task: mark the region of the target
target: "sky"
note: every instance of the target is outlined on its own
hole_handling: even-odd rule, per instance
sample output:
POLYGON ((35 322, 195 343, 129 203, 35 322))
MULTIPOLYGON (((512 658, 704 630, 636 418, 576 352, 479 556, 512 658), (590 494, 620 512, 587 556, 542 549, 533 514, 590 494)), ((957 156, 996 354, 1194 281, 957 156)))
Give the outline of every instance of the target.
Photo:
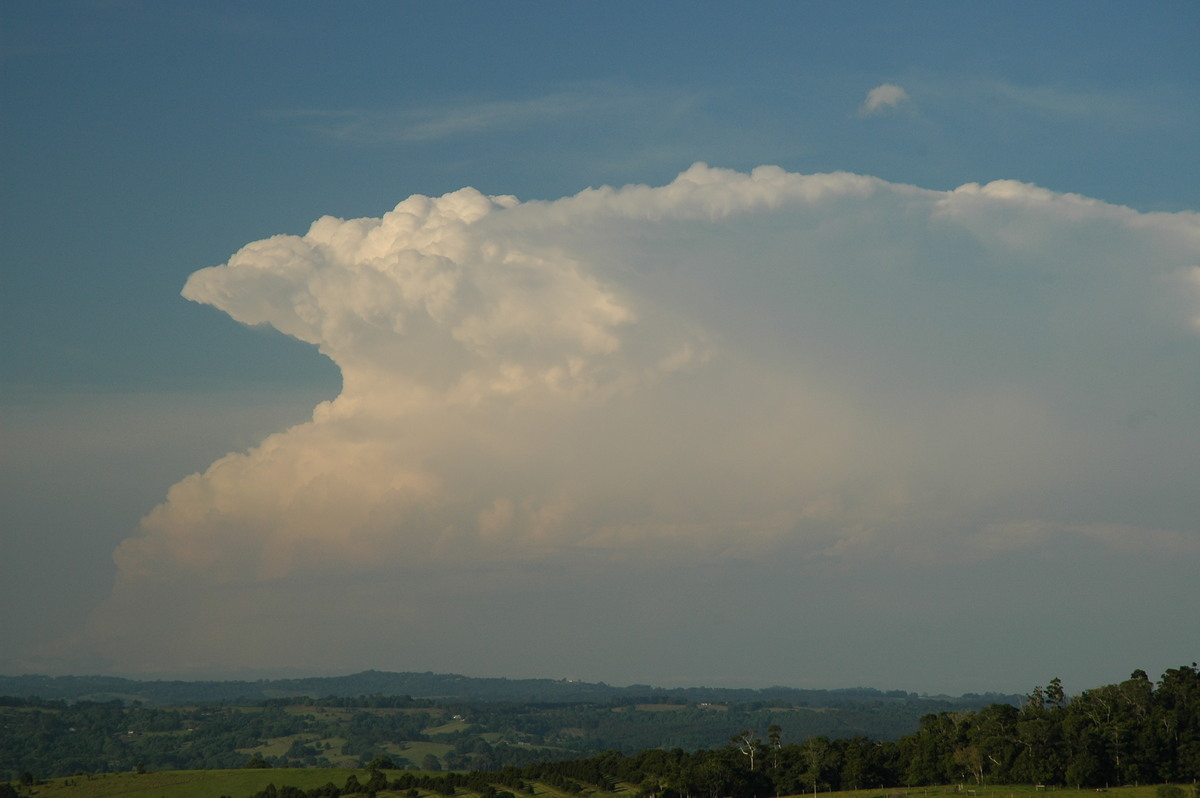
POLYGON ((1194 662, 1200 645, 1200 49, 1200 8, 1191 2, 422 3, 14 1, 0 7, 0 672, 206 679, 345 674, 369 668, 681 686, 873 687, 930 693, 1027 692, 1057 676, 1071 692, 1194 662))

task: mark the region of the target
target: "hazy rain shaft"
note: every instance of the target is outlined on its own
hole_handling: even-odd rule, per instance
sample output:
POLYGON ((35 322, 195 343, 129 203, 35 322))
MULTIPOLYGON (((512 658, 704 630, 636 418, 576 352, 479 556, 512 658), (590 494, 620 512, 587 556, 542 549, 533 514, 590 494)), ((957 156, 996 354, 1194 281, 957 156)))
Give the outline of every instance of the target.
MULTIPOLYGON (((179 644, 155 663, 165 668, 196 657, 217 668, 234 643, 241 663, 270 662, 294 625, 365 615, 420 641, 438 622, 419 611, 422 594, 436 584, 452 595, 437 612, 497 613, 491 595, 538 597, 530 582, 574 584, 583 603, 605 576, 619 572, 631 605, 646 574, 685 567, 716 569, 736 593, 739 563, 825 562, 841 569, 883 560, 911 569, 1077 545, 1195 556, 1200 550, 1193 476, 1200 444, 1197 336, 1200 324, 1200 219, 1193 213, 1149 214, 1011 181, 936 191, 850 174, 794 174, 766 166, 745 174, 697 164, 666 186, 591 189, 550 203, 485 196, 468 188, 437 198, 411 196, 379 219, 318 219, 304 236, 281 235, 247 245, 225 264, 193 273, 182 294, 250 325, 267 325, 315 346, 343 372, 343 391, 300 424, 181 480, 117 551, 117 586, 91 627, 115 659, 147 629, 179 644)), ((467 657, 473 649, 459 641, 447 649, 467 657)), ((335 668, 333 656, 308 661, 335 668)))

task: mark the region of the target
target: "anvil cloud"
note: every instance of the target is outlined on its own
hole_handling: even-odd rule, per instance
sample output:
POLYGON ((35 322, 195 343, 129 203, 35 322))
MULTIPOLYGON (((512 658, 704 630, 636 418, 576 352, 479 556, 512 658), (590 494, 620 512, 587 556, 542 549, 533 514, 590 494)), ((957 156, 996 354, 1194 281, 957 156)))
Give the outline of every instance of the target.
MULTIPOLYGON (((714 569, 735 583, 757 566, 934 568, 1078 548, 1123 548, 1162 558, 1200 555, 1193 475, 1200 446, 1200 218, 1191 213, 1145 213, 1009 180, 939 192, 847 173, 803 175, 763 166, 748 174, 697 164, 666 186, 591 189, 553 202, 530 202, 463 189, 437 198, 412 196, 378 219, 319 218, 304 236, 280 235, 247 245, 226 263, 191 275, 183 296, 314 345, 342 371, 342 392, 300 423, 179 482, 116 552, 117 586, 90 629, 111 658, 132 650, 153 668, 262 662, 304 648, 287 637, 317 616, 336 626, 343 610, 372 623, 337 631, 341 646, 367 645, 380 628, 428 642, 448 603, 491 604, 534 579, 577 584, 585 596, 613 578, 633 597, 657 570, 714 569), (162 653, 149 655, 140 639, 152 628, 162 653)), ((451 646, 461 657, 484 656, 486 638, 451 646)), ((313 656, 306 663, 336 667, 337 657, 313 656)))

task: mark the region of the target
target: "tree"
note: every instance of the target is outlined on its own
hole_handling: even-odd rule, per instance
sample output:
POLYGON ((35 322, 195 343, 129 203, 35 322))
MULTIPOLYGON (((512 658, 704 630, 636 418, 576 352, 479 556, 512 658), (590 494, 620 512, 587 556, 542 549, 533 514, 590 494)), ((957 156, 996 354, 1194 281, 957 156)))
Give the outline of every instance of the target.
POLYGON ((982 784, 984 768, 984 756, 981 750, 975 746, 969 746, 955 751, 954 758, 954 762, 962 766, 966 771, 970 773, 975 780, 976 784, 982 784))
POLYGON ((1195 662, 1190 665, 1168 670, 1163 674, 1158 688, 1155 692, 1155 713, 1152 721, 1155 732, 1161 741, 1160 745, 1165 767, 1161 777, 1177 781, 1187 781, 1200 777, 1200 670, 1195 662))
POLYGON ((772 770, 777 771, 779 767, 779 753, 782 746, 781 740, 782 730, 778 724, 773 724, 768 727, 768 743, 771 750, 772 764, 772 770))
POLYGON ((1071 759, 1066 768, 1065 776, 1068 784, 1072 784, 1079 788, 1101 784, 1101 780, 1097 779, 1096 774, 1100 772, 1100 763, 1097 757, 1084 749, 1076 753, 1071 759))
POLYGON ((831 751, 831 747, 828 739, 824 737, 810 737, 804 745, 804 757, 808 767, 808 780, 812 785, 814 796, 822 779, 822 772, 831 751))
POLYGON ((369 794, 378 792, 387 789, 387 779, 381 771, 377 770, 371 770, 367 783, 363 785, 364 791, 369 794))
POLYGON ((757 738, 755 729, 746 729, 731 738, 730 742, 738 751, 749 758, 749 768, 752 772, 755 768, 755 758, 762 745, 761 739, 757 738))
POLYGON ((1019 751, 1017 724, 1020 713, 1014 706, 1007 704, 992 704, 975 713, 968 732, 968 737, 973 745, 979 748, 985 761, 984 768, 993 774, 993 781, 1010 781, 1012 765, 1019 751))
POLYGON ((882 748, 882 743, 860 736, 847 740, 839 740, 836 744, 842 751, 842 762, 840 788, 856 790, 882 784, 884 767, 880 761, 882 748))
POLYGON ((1126 753, 1126 717, 1123 711, 1124 699, 1120 685, 1107 685, 1084 691, 1071 705, 1080 746, 1091 753, 1100 764, 1100 769, 1092 779, 1093 783, 1119 782, 1122 774, 1122 760, 1126 753))
POLYGON ((442 766, 441 762, 437 756, 431 753, 426 755, 422 758, 421 769, 431 771, 442 771, 442 766))
POLYGON ((1046 689, 1045 695, 1047 703, 1053 707, 1064 707, 1066 704, 1066 699, 1060 678, 1056 677, 1051 680, 1046 689))
POLYGON ((1040 688, 1035 688, 1015 723, 1015 736, 1020 747, 1010 771, 1013 779, 1022 779, 1031 784, 1065 784, 1065 768, 1062 735, 1062 720, 1064 711, 1059 704, 1061 700, 1061 686, 1058 686, 1059 701, 1051 701, 1049 687, 1043 697, 1040 688))

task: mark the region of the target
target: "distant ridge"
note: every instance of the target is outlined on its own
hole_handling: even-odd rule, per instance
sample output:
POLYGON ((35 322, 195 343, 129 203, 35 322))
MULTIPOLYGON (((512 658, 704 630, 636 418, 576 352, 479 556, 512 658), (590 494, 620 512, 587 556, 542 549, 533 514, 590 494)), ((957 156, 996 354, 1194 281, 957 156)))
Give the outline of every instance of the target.
POLYGON ((995 703, 1020 704, 1024 696, 992 693, 959 696, 923 696, 898 690, 882 691, 870 687, 825 690, 772 687, 759 689, 694 687, 684 688, 661 688, 638 684, 621 687, 571 680, 484 678, 450 674, 369 670, 345 676, 221 681, 137 680, 106 676, 50 676, 40 675, 0 676, 0 695, 50 700, 137 701, 147 705, 173 705, 203 702, 257 701, 295 697, 351 697, 373 695, 484 702, 571 703, 602 703, 640 701, 661 702, 665 701, 731 703, 740 704, 777 701, 816 707, 868 701, 899 702, 924 701, 950 707, 973 708, 995 703))

